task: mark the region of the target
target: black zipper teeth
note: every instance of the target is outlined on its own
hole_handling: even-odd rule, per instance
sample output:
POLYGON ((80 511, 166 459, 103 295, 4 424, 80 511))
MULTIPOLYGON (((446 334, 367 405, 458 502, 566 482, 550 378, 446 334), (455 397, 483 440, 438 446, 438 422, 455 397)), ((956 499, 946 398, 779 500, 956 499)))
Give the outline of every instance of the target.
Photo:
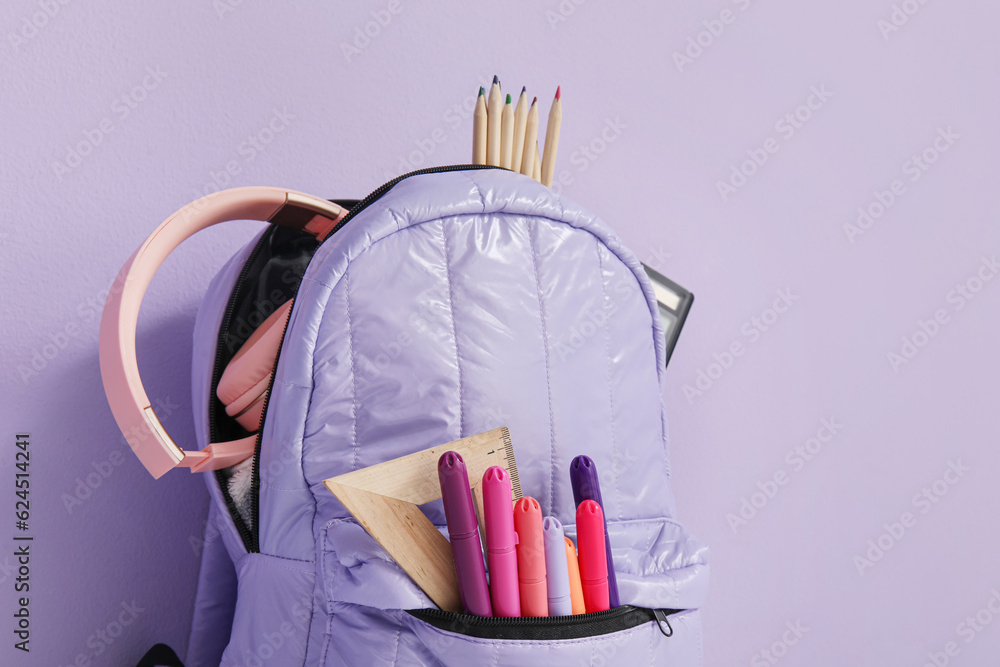
MULTIPOLYGON (((534 617, 483 617, 431 608, 410 611, 419 613, 419 615, 458 622, 483 627, 507 627, 530 626, 534 627, 550 625, 564 627, 574 625, 582 625, 607 621, 638 612, 648 612, 649 620, 655 620, 654 610, 630 605, 623 605, 609 610, 583 614, 564 616, 534 617)), ((666 615, 677 613, 682 610, 665 609, 661 611, 666 615)))
POLYGON ((492 169, 501 169, 501 167, 491 165, 469 164, 467 165, 457 165, 433 167, 416 170, 397 177, 385 183, 370 193, 354 207, 349 212, 326 236, 321 243, 325 241, 357 214, 382 196, 399 182, 412 176, 453 171, 492 169))
MULTIPOLYGON (((265 395, 256 437, 254 451, 252 471, 251 502, 251 525, 252 553, 259 553, 259 540, 257 527, 259 518, 259 499, 258 501, 260 447, 262 442, 263 424, 268 407, 277 369, 277 357, 272 368, 270 381, 265 395)), ((279 352, 290 321, 291 311, 294 306, 294 300, 297 295, 297 287, 295 288, 296 295, 292 296, 292 306, 286 315, 281 336, 279 340, 279 352)))
POLYGON ((543 641, 592 637, 623 631, 648 622, 656 622, 659 630, 667 638, 674 634, 667 617, 686 610, 680 609, 656 609, 627 605, 623 605, 609 610, 578 615, 549 617, 483 617, 431 608, 406 610, 409 614, 442 630, 479 638, 494 639, 514 639, 530 641, 543 641))
MULTIPOLYGON (((266 415, 269 401, 278 366, 277 356, 271 371, 271 377, 263 405, 255 443, 251 487, 251 524, 248 540, 242 528, 240 532, 244 539, 248 552, 255 553, 259 551, 258 523, 259 517, 259 461, 264 419, 266 415)), ((433 167, 413 171, 390 180, 373 191, 352 208, 344 218, 320 241, 321 245, 356 215, 382 196, 400 181, 411 176, 441 172, 501 168, 490 165, 451 165, 453 166, 433 167)), ((226 491, 227 504, 239 524, 243 524, 232 500, 226 491)), ((289 311, 279 343, 279 351, 282 345, 294 305, 289 311)), ((245 277, 246 269, 250 262, 251 257, 244 266, 244 270, 241 274, 240 281, 245 277)), ((220 473, 216 473, 221 485, 225 485, 220 473)), ((227 311, 233 307, 232 300, 227 311)), ((239 282, 234 294, 239 290, 239 282)), ((228 321, 223 323, 228 326, 228 321)))
MULTIPOLYGON (((266 244, 273 233, 273 227, 269 227, 262 235, 245 262, 228 301, 220 328, 212 379, 211 392, 215 391, 222 374, 222 348, 230 326, 234 309, 242 286, 251 265, 266 244)), ((230 514, 245 546, 248 550, 252 541, 251 531, 246 525, 229 491, 227 482, 222 471, 218 469, 215 474, 230 514)), ((210 395, 209 416, 210 442, 219 442, 219 437, 217 425, 217 403, 210 395)))

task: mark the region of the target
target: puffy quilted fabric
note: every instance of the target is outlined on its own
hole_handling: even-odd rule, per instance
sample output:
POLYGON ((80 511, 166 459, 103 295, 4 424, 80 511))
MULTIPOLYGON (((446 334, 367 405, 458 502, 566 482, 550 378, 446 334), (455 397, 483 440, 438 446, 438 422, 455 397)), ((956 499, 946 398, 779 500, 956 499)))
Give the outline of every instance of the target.
MULTIPOLYGON (((218 609, 233 597, 216 591, 212 571, 235 567, 237 587, 231 634, 221 662, 227 665, 545 664, 578 661, 590 663, 701 665, 699 608, 707 587, 707 550, 675 522, 663 393, 663 335, 652 290, 638 261, 599 219, 530 179, 504 170, 462 170, 406 177, 318 248, 301 283, 285 337, 264 425, 260 460, 259 553, 246 554, 213 475, 206 476, 222 531, 210 552, 206 545, 188 664, 218 664, 220 644, 209 640, 208 624, 219 618, 219 633, 229 632, 218 609), (569 462, 580 453, 594 458, 600 472, 622 604, 691 610, 671 617, 674 636, 666 638, 654 622, 600 637, 546 642, 478 639, 436 629, 403 611, 434 606, 321 484, 323 479, 502 425, 509 426, 524 494, 533 496, 574 535, 575 511, 568 473, 569 462)), ((194 404, 207 406, 220 317, 248 250, 243 250, 217 275, 201 308, 195 333, 194 404)), ((445 528, 439 501, 424 508, 433 523, 445 528)), ((200 412, 196 421, 202 447, 208 442, 207 416, 200 412)))

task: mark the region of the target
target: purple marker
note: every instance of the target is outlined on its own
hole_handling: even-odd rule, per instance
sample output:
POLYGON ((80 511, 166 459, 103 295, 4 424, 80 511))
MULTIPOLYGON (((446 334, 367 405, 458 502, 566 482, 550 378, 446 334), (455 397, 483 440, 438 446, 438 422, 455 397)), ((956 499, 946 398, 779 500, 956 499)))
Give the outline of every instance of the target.
MULTIPOLYGON (((570 474, 575 503, 578 507, 584 500, 594 500, 604 510, 595 462, 587 456, 581 455, 573 459, 570 466, 570 474)), ((604 513, 606 552, 608 564, 608 583, 610 607, 614 608, 620 606, 619 596, 615 574, 609 534, 607 528, 606 511, 604 513)))
POLYGON ((492 611, 476 515, 474 509, 466 466, 461 456, 457 452, 447 451, 439 459, 438 470, 444 508, 462 603, 466 612, 473 615, 489 617, 492 611))

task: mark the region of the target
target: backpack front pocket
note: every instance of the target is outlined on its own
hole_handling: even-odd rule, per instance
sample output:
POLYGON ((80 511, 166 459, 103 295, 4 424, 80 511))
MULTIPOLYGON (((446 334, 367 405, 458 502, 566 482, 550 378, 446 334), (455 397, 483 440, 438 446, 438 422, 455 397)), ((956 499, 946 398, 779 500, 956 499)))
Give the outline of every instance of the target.
POLYGON ((698 611, 655 610, 625 605, 605 612, 558 617, 487 618, 451 614, 452 619, 437 618, 430 622, 421 618, 426 610, 403 611, 401 618, 418 644, 412 650, 423 664, 458 665, 513 665, 524 667, 570 664, 601 665, 684 665, 701 664, 701 629, 698 611))
POLYGON ((567 617, 530 617, 494 619, 443 612, 454 618, 425 620, 418 616, 429 610, 381 609, 364 605, 333 603, 322 665, 361 665, 383 667, 409 665, 460 667, 479 665, 538 667, 570 664, 593 665, 701 665, 701 633, 700 612, 693 610, 674 612, 658 623, 652 610, 624 605, 611 611, 567 617), (475 635, 495 634, 499 625, 489 621, 512 621, 502 638, 475 635), (451 622, 453 630, 438 627, 443 620, 446 627, 451 622))
POLYGON ((678 524, 667 519, 609 521, 609 531, 621 551, 616 553, 617 576, 623 605, 607 611, 569 616, 547 617, 482 617, 439 610, 352 518, 331 520, 323 529, 324 554, 321 569, 328 606, 324 664, 409 665, 514 665, 524 667, 569 664, 606 665, 701 665, 700 607, 707 582, 707 567, 702 546, 688 536, 678 524))

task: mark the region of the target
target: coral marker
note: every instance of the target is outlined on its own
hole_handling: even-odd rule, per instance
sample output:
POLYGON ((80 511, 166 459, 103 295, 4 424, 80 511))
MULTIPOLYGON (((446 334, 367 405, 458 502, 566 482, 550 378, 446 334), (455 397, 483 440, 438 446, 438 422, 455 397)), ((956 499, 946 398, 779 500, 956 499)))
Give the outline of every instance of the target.
POLYGON ((518 537, 516 550, 517 558, 519 591, 522 616, 544 617, 549 615, 547 596, 545 551, 542 524, 543 520, 540 506, 536 499, 526 496, 518 500, 513 509, 514 527, 518 537))

